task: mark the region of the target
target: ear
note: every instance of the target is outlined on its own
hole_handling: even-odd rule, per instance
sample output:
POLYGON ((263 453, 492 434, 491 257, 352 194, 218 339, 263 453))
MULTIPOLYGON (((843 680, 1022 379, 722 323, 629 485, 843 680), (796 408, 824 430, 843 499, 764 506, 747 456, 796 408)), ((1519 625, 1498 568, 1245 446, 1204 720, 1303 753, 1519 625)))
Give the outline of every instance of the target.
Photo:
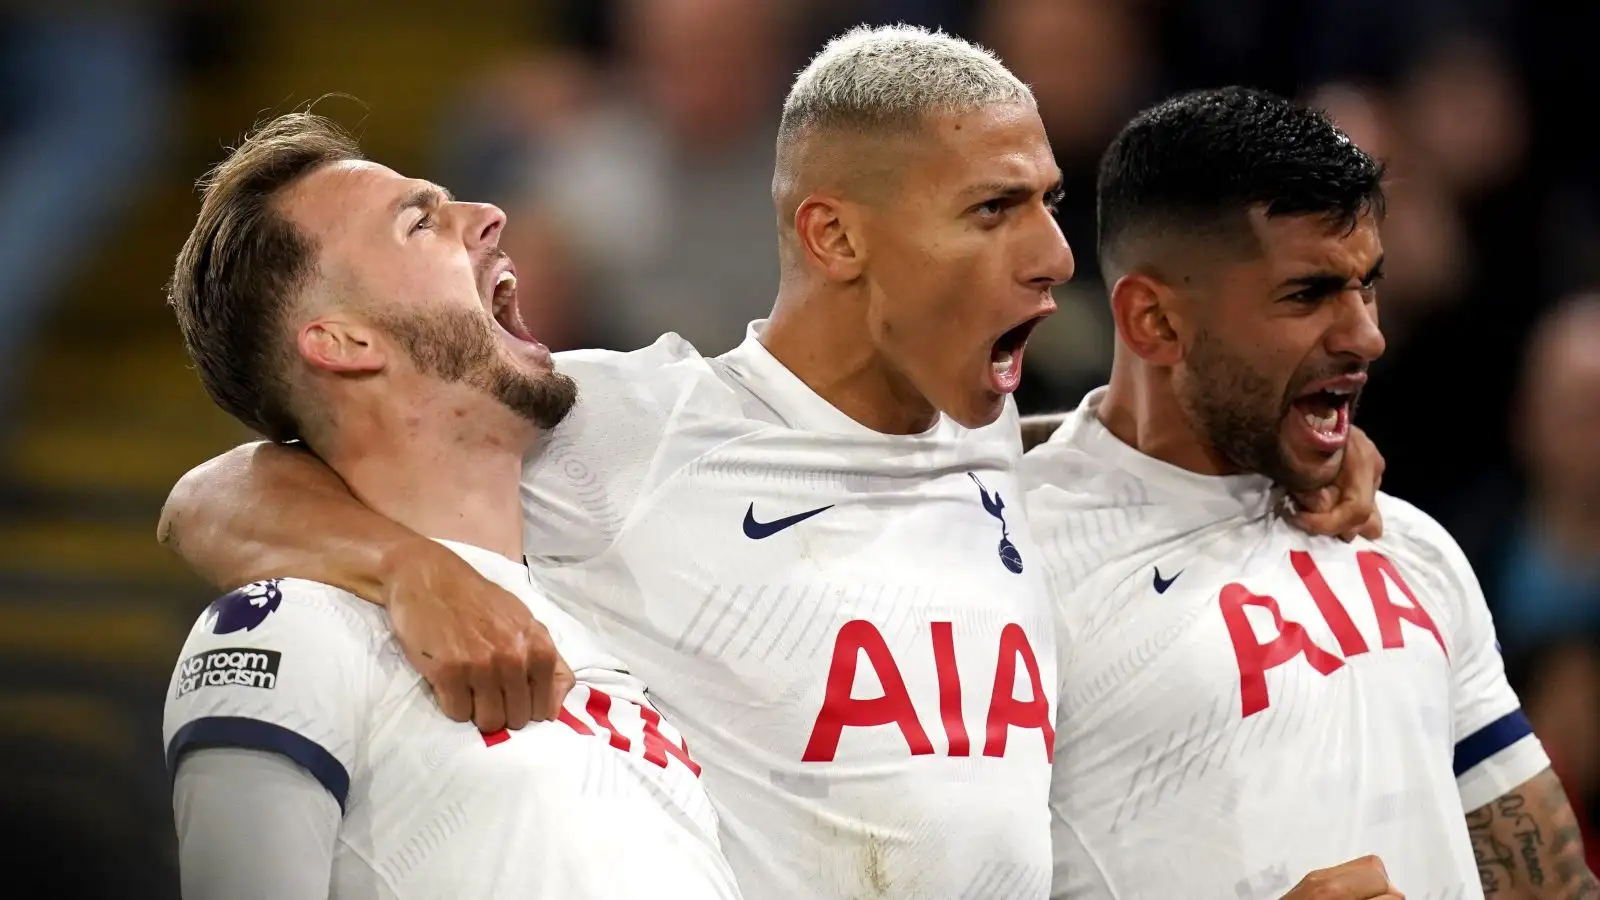
POLYGON ((830 281, 843 282, 853 281, 860 276, 865 262, 860 230, 857 226, 858 210, 847 202, 828 194, 811 194, 800 203, 796 211, 794 223, 797 239, 805 255, 830 281))
POLYGON ((1127 274, 1117 280, 1111 290, 1111 304, 1117 334, 1135 355, 1150 364, 1162 366, 1175 366, 1184 358, 1184 347, 1179 335, 1182 329, 1176 296, 1165 284, 1147 274, 1127 274))
POLYGON ((359 323, 336 317, 322 317, 314 320, 303 327, 298 334, 297 347, 302 359, 313 368, 336 374, 376 374, 386 367, 386 353, 375 331, 359 323))

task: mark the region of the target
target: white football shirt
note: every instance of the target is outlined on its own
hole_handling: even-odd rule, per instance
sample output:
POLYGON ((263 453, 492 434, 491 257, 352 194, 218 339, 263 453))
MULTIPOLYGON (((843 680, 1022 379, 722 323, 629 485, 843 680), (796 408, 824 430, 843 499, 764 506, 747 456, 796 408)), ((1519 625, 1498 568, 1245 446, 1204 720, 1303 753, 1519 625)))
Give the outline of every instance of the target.
POLYGON ((724 848, 746 895, 764 900, 878 897, 1044 898, 1050 878, 1048 793, 1056 679, 1052 616, 1014 472, 1021 448, 1014 407, 991 427, 971 431, 943 419, 923 435, 891 436, 869 431, 825 402, 759 345, 757 322, 743 346, 709 360, 672 334, 636 353, 563 353, 557 365, 579 381, 579 403, 525 470, 527 548, 536 582, 651 685, 653 698, 688 738, 721 821, 724 848))
POLYGON ((342 809, 328 897, 391 900, 435 898, 623 898, 669 896, 729 900, 739 896, 716 835, 715 816, 682 738, 651 705, 643 684, 532 588, 526 568, 484 549, 446 542, 481 573, 527 602, 575 673, 577 682, 557 721, 489 734, 446 718, 437 708, 424 680, 405 662, 382 609, 329 586, 291 579, 262 582, 231 593, 209 606, 189 635, 169 689, 164 726, 169 767, 176 772, 187 752, 209 748, 244 748, 281 754, 317 778, 342 809))
POLYGON ((1376 542, 1311 537, 1282 519, 1284 497, 1259 476, 1205 477, 1150 458, 1116 439, 1094 415, 1104 390, 1091 394, 1048 443, 1030 452, 1023 464, 1030 515, 1060 614, 1061 678, 1052 802, 1056 874, 1053 896, 1061 898, 1277 898, 1308 872, 1371 853, 1381 856, 1393 881, 1411 900, 1456 900, 1483 896, 1463 815, 1533 776, 1549 764, 1504 677, 1489 614, 1471 567, 1444 528, 1404 501, 1380 494, 1386 534, 1376 542))

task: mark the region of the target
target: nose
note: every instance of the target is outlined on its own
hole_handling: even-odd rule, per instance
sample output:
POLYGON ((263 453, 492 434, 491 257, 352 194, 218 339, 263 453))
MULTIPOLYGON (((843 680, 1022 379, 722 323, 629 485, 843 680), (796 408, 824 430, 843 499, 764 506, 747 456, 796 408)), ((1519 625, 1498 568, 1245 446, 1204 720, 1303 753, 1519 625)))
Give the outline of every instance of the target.
POLYGON ((465 237, 469 245, 475 249, 487 246, 492 247, 497 245, 507 217, 503 211, 493 204, 479 203, 464 203, 459 205, 464 208, 465 237))
POLYGON ((1341 311, 1338 321, 1328 335, 1328 349, 1331 354, 1357 357, 1367 364, 1383 356, 1386 348, 1386 341, 1379 326, 1377 302, 1365 296, 1359 291, 1349 291, 1340 299, 1341 311))
POLYGON ((1026 279, 1031 287, 1043 290, 1068 282, 1075 274, 1075 261, 1071 248, 1053 214, 1047 209, 1041 208, 1035 249, 1026 279))

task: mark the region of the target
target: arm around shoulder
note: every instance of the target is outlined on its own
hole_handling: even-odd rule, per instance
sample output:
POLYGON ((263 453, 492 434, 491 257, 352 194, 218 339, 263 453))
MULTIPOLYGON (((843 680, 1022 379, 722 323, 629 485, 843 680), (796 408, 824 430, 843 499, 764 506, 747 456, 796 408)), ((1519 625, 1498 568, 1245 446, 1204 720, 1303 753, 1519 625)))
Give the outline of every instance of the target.
POLYGON ((169 495, 158 528, 158 539, 207 581, 222 589, 275 577, 298 577, 336 586, 373 602, 382 603, 384 574, 395 560, 403 559, 432 543, 366 507, 354 497, 340 477, 314 455, 300 447, 260 442, 242 445, 204 463, 182 476, 169 495))
POLYGON ((487 731, 555 717, 573 678, 547 633, 521 600, 486 579, 453 552, 369 509, 353 496, 341 478, 314 455, 300 448, 262 442, 241 446, 190 471, 177 483, 164 509, 158 537, 205 579, 224 589, 274 578, 295 577, 336 587, 388 609, 391 625, 412 665, 429 681, 444 712, 458 721, 470 718, 487 731))

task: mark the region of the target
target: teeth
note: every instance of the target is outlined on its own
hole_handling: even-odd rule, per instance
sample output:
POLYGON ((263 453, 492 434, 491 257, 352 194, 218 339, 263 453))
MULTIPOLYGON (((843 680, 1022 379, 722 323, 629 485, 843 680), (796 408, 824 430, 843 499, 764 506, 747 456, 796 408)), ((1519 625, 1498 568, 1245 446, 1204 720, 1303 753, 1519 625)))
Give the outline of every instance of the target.
POLYGON ((515 292, 517 281, 516 277, 511 271, 504 271, 497 277, 492 294, 492 312, 498 316, 509 304, 511 299, 515 292))
POLYGON ((1014 358, 1013 353, 1009 351, 1000 351, 992 361, 992 367, 995 373, 1000 375, 1004 375, 1008 374, 1012 366, 1014 358))
POLYGON ((1325 414, 1320 414, 1313 412, 1306 412, 1303 417, 1307 425, 1316 431, 1331 434, 1337 430, 1339 422, 1339 414, 1337 410, 1332 410, 1325 414))

